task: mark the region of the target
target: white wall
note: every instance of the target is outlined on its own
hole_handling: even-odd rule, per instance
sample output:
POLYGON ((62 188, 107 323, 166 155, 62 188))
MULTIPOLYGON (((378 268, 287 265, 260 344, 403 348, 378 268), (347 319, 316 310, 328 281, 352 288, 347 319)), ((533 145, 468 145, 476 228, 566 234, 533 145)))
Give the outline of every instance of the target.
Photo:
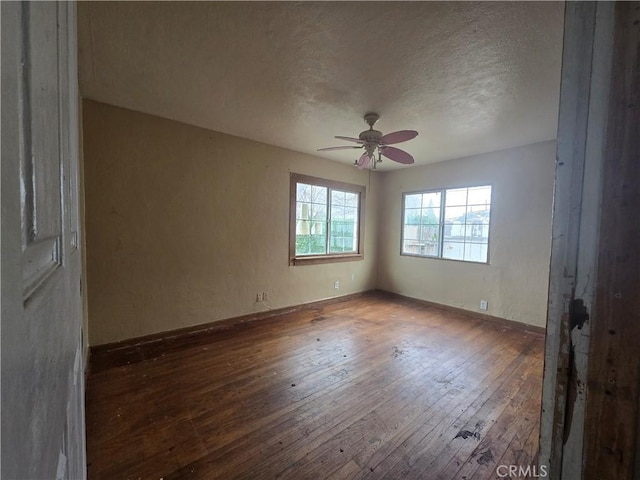
POLYGON ((546 142, 528 146, 386 173, 382 179, 380 192, 379 243, 378 288, 408 296, 478 312, 481 298, 489 302, 488 314, 537 326, 545 326, 551 237, 551 220, 556 142, 546 142), (402 193, 416 190, 483 185, 493 185, 489 258, 490 264, 476 264, 440 259, 408 257, 400 255, 402 193))

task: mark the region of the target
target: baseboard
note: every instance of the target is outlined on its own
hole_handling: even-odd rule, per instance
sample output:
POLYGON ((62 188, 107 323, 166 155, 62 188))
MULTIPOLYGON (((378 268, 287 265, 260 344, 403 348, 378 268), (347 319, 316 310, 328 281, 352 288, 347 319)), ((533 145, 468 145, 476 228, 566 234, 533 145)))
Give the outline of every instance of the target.
POLYGON ((107 368, 135 363, 151 359, 172 351, 194 346, 207 344, 220 332, 232 332, 275 317, 308 309, 318 308, 367 296, 374 295, 457 313, 469 317, 493 323, 502 328, 507 328, 541 336, 545 335, 545 328, 530 325, 506 319, 433 302, 414 298, 383 290, 371 290, 313 302, 235 317, 184 328, 172 330, 90 347, 87 373, 95 374, 107 368))
POLYGON ((527 324, 491 315, 473 311, 429 301, 406 296, 393 292, 377 289, 375 293, 399 300, 411 302, 417 304, 452 312, 466 316, 479 319, 496 324, 498 326, 541 336, 546 336, 546 328, 527 324))
POLYGON ((321 300, 303 304, 244 315, 184 328, 161 332, 111 343, 98 345, 90 347, 90 361, 88 370, 92 373, 96 373, 107 368, 134 363, 159 356, 163 353, 191 346, 207 343, 217 333, 224 331, 235 330, 248 327, 255 323, 274 317, 307 309, 312 309, 347 301, 369 295, 375 294, 375 290, 370 290, 321 300))

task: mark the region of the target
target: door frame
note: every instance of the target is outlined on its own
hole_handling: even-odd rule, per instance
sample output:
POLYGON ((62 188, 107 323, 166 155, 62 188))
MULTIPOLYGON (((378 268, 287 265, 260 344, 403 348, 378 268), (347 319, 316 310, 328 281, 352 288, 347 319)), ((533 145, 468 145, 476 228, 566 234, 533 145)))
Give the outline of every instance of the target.
POLYGON ((640 358, 632 353, 630 338, 640 342, 638 255, 640 228, 634 228, 633 218, 639 219, 640 151, 636 129, 640 124, 638 94, 640 90, 638 57, 640 4, 636 2, 568 2, 566 6, 553 221, 547 327, 541 420, 539 466, 546 466, 550 479, 607 478, 633 478, 637 445, 640 358), (625 427, 620 429, 622 417, 609 414, 623 408, 629 418, 625 427), (625 387, 624 392, 610 387, 618 384, 625 387), (628 218, 619 218, 622 210, 628 218))

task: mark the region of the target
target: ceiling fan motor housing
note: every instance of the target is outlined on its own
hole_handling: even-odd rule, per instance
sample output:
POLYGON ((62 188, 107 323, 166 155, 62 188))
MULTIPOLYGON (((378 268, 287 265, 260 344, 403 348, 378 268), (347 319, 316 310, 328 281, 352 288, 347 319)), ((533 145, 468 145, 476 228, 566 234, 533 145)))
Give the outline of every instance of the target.
POLYGON ((382 137, 382 133, 379 131, 371 129, 372 130, 366 130, 360 133, 359 135, 359 139, 369 143, 369 142, 378 144, 381 143, 380 138, 382 137))
POLYGON ((373 125, 376 123, 380 116, 376 113, 367 113, 364 117, 365 122, 370 126, 369 130, 365 130, 359 134, 359 139, 364 141, 364 147, 369 156, 373 157, 375 150, 381 143, 382 132, 373 129, 373 125))

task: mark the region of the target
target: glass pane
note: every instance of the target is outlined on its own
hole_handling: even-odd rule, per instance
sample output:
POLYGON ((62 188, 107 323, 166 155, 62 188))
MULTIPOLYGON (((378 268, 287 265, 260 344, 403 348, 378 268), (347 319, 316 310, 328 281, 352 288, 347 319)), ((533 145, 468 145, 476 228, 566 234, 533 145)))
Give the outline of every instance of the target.
POLYGON ((444 241, 450 240, 459 241, 464 241, 465 235, 465 225, 461 224, 445 224, 443 228, 443 237, 444 241))
POLYGON ((403 253, 422 256, 438 256, 438 241, 428 241, 409 239, 405 239, 403 242, 403 253))
POLYGON ((421 224, 439 224, 440 218, 440 208, 436 208, 430 207, 432 208, 423 208, 421 211, 421 224))
POLYGON ((355 237, 356 231, 356 226, 355 222, 345 222, 344 228, 345 236, 350 237, 355 237))
POLYGON ((466 207, 462 206, 463 207, 446 207, 445 210, 444 218, 445 223, 454 224, 464 224, 465 222, 466 207))
POLYGON ((331 225, 331 231, 330 233, 331 237, 339 237, 343 235, 343 222, 332 220, 331 225))
POLYGON ((331 205, 334 206, 345 206, 345 192, 336 190, 332 190, 331 193, 331 205))
POLYGON ((311 235, 310 242, 310 252, 308 253, 315 254, 322 254, 326 253, 325 239, 325 235, 311 235))
POLYGON ((316 221, 326 221, 326 205, 322 204, 311 204, 311 209, 310 218, 316 221))
POLYGON ((483 223, 488 224, 490 219, 490 206, 486 205, 476 205, 474 206, 468 206, 467 209, 467 216, 466 214, 467 223, 483 223))
POLYGON ((446 190, 445 203, 447 207, 452 206, 463 206, 467 204, 467 188, 461 188, 459 189, 450 189, 446 190))
POLYGON ((311 226, 311 222, 306 220, 300 220, 296 222, 296 235, 308 235, 310 234, 311 226))
POLYGON ((441 200, 442 196, 441 192, 428 192, 424 193, 405 195, 405 207, 403 233, 402 253, 423 256, 438 256, 439 252, 440 221, 441 209, 441 200))
POLYGON ((441 205, 441 192, 431 192, 422 194, 422 203, 421 208, 432 208, 437 207, 438 209, 441 205))
POLYGON ((351 252, 353 253, 357 251, 356 237, 352 236, 346 236, 344 240, 344 251, 347 252, 351 252))
POLYGON ((422 195, 420 194, 407 194, 409 195, 405 195, 405 209, 414 208, 420 208, 422 205, 422 195))
POLYGON ((437 243, 439 235, 439 225, 424 225, 420 227, 420 237, 419 237, 422 242, 435 242, 437 243))
POLYGON ((345 208, 341 206, 336 206, 332 204, 331 209, 331 216, 332 220, 340 221, 344 220, 345 216, 345 208))
POLYGON ((296 255, 304 255, 309 253, 310 240, 310 236, 306 235, 296 235, 296 255))
POLYGON ((420 227, 416 225, 405 225, 404 227, 403 234, 403 238, 406 240, 411 240, 418 241, 418 240, 420 236, 420 227))
POLYGON ((470 212, 490 212, 490 205, 471 205, 467 207, 467 211, 470 212))
POLYGON ((464 243, 458 242, 451 242, 445 240, 443 243, 443 250, 442 254, 443 258, 462 260, 464 259, 464 243))
POLYGON ((357 193, 351 193, 347 192, 346 194, 345 192, 345 205, 349 207, 356 207, 356 209, 359 205, 359 194, 357 193))
POLYGON ((310 216, 311 204, 298 202, 296 205, 296 218, 299 220, 309 220, 310 216))
POLYGON ((360 197, 360 193, 348 192, 310 184, 298 183, 296 187, 296 255, 320 255, 331 253, 358 252, 358 218, 360 197), (331 225, 327 222, 331 217, 331 225))
POLYGON ((404 221, 405 225, 416 225, 420 224, 421 216, 421 210, 412 208, 413 209, 405 209, 405 219, 404 221))
POLYGON ((312 201, 311 200, 311 190, 312 186, 307 184, 299 183, 297 185, 297 201, 308 202, 312 201))
POLYGON ((432 242, 426 242, 422 244, 421 249, 421 255, 428 256, 437 256, 439 255, 438 248, 438 242, 434 242, 430 241, 432 242))
POLYGON ((311 193, 311 201, 315 203, 327 204, 327 188, 313 185, 311 193))
POLYGON ((344 241, 342 237, 332 237, 331 239, 330 248, 330 252, 333 253, 342 253, 344 250, 344 241))
POLYGON ((310 234, 313 236, 325 235, 326 227, 326 223, 324 222, 310 222, 310 234))
POLYGON ((488 243, 489 228, 489 224, 467 224, 466 227, 465 242, 480 243, 488 243))
POLYGON ((479 244, 475 243, 473 244, 465 244, 464 260, 469 261, 482 262, 486 263, 488 258, 488 244, 479 244))
POLYGON ((490 205, 491 201, 491 186, 483 186, 481 187, 474 187, 468 189, 468 205, 490 205))
POLYGON ((421 238, 420 246, 421 250, 420 254, 428 256, 437 256, 439 252, 438 251, 438 234, 431 232, 421 238))
POLYGON ((357 220, 357 208, 348 207, 344 209, 344 218, 349 221, 354 222, 357 220))
POLYGON ((403 242, 403 248, 402 252, 407 254, 414 255, 420 255, 421 250, 419 241, 415 239, 409 239, 405 238, 403 242))

